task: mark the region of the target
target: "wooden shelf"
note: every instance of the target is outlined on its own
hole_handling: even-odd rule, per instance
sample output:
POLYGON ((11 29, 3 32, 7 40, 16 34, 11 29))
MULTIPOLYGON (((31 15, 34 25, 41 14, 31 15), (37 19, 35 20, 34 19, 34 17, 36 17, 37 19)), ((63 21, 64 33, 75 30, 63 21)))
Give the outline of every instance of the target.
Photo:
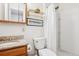
POLYGON ((0 20, 0 23, 11 23, 22 24, 26 24, 26 22, 22 22, 14 21, 4 20, 0 20))

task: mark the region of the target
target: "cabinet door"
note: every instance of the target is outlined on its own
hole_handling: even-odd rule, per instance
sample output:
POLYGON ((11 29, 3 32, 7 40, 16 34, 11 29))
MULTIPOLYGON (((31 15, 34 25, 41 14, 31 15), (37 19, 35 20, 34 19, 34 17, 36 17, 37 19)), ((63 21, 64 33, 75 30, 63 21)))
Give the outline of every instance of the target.
POLYGON ((11 21, 12 21, 25 22, 25 4, 23 3, 7 3, 9 4, 5 4, 5 19, 7 19, 11 21))
POLYGON ((19 22, 25 22, 25 4, 23 3, 19 3, 18 6, 19 7, 18 10, 19 22))
POLYGON ((9 20, 14 21, 18 21, 19 17, 18 15, 19 13, 18 14, 19 8, 19 4, 17 3, 9 3, 8 6, 8 16, 9 20))
POLYGON ((5 20, 13 21, 20 22, 25 22, 25 9, 26 5, 25 7, 26 4, 22 3, 6 3, 5 6, 5 20))
POLYGON ((0 20, 4 20, 4 3, 0 3, 0 20))

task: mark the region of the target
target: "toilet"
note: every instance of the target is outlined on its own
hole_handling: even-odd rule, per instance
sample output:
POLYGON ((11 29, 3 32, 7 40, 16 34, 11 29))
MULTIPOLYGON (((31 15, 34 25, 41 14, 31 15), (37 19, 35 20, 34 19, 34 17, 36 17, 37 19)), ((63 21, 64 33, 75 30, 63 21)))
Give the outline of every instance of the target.
POLYGON ((39 56, 56 56, 56 54, 52 51, 50 49, 46 48, 46 41, 44 37, 39 37, 41 38, 35 38, 33 39, 34 43, 35 49, 37 49, 39 56))

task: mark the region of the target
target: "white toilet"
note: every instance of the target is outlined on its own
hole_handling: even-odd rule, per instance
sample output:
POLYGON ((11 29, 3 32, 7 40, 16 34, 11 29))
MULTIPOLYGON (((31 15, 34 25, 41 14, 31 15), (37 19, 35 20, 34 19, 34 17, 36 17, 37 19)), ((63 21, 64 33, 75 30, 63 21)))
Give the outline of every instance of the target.
POLYGON ((45 48, 46 44, 45 38, 41 37, 39 38, 35 38, 33 39, 35 48, 38 50, 39 56, 56 56, 56 54, 54 52, 47 48, 45 48))

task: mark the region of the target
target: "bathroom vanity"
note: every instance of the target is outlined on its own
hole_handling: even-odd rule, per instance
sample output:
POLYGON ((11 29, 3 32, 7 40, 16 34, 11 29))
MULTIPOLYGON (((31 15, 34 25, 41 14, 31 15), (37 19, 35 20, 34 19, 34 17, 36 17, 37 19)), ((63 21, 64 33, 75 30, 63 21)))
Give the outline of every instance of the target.
POLYGON ((27 43, 23 41, 23 35, 19 35, 17 36, 0 36, 0 56, 27 56, 28 55, 27 52, 27 43))
POLYGON ((10 48, 0 50, 0 56, 26 56, 27 54, 27 46, 25 45, 21 45, 23 46, 19 46, 10 48))

